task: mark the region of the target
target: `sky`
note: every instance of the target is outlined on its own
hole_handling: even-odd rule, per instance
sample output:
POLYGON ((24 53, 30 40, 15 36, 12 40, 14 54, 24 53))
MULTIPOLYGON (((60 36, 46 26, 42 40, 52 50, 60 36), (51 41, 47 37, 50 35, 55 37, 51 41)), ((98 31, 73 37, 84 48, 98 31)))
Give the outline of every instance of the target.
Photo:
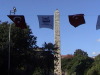
POLYGON ((100 30, 96 30, 96 26, 98 15, 100 15, 100 0, 0 0, 0 19, 2 22, 6 21, 13 22, 6 16, 10 14, 10 10, 12 10, 15 6, 17 10, 16 15, 24 15, 26 23, 30 26, 30 28, 35 36, 37 37, 37 45, 41 47, 44 43, 45 42, 49 43, 54 43, 54 30, 46 28, 39 28, 39 22, 37 16, 38 15, 54 15, 55 10, 58 9, 60 13, 60 35, 61 45, 60 47, 62 56, 63 55, 70 54, 74 54, 75 50, 77 49, 81 49, 86 52, 87 52, 90 57, 95 56, 99 54, 100 52, 100 30), (85 21, 86 23, 81 25, 77 27, 76 28, 72 26, 69 22, 68 15, 73 15, 76 14, 84 14, 85 21))

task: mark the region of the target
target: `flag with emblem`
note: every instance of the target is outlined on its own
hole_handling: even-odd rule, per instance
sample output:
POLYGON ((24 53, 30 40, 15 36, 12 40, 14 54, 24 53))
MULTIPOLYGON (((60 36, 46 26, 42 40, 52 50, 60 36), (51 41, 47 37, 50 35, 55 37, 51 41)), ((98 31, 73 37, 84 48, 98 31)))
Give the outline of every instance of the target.
POLYGON ((96 30, 100 29, 100 15, 98 15, 96 27, 96 30))
POLYGON ((82 24, 85 24, 84 14, 78 14, 74 15, 70 15, 69 16, 68 15, 69 19, 70 24, 74 26, 75 27, 76 27, 82 24))
POLYGON ((25 21, 25 19, 23 15, 8 15, 9 18, 14 22, 16 27, 21 27, 19 28, 23 29, 27 28, 25 21))
POLYGON ((48 28, 53 29, 54 23, 53 25, 54 21, 54 16, 52 15, 38 15, 39 25, 40 28, 48 28))

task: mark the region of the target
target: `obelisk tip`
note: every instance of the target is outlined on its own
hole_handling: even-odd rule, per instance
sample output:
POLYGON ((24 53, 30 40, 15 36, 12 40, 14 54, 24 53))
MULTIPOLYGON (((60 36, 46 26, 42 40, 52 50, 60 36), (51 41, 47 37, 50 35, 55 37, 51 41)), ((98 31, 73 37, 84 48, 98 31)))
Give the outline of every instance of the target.
POLYGON ((58 10, 57 8, 56 10, 58 10))
POLYGON ((58 8, 57 10, 56 8, 55 12, 59 12, 58 8))

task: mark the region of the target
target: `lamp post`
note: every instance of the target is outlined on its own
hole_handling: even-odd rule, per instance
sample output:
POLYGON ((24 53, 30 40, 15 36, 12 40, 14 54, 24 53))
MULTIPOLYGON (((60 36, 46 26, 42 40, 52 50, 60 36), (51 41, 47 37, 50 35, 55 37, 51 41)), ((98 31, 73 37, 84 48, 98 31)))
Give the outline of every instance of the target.
MULTIPOLYGON (((10 38, 11 33, 10 35, 11 31, 11 24, 10 22, 9 31, 9 45, 8 58, 8 75, 10 75, 10 42, 11 36, 10 38)), ((11 9, 10 11, 10 15, 12 15, 12 12, 15 16, 16 8, 14 6, 12 11, 11 9)))
POLYGON ((12 12, 15 16, 15 14, 16 10, 17 12, 16 7, 13 7, 13 10, 10 10, 10 16, 12 12))

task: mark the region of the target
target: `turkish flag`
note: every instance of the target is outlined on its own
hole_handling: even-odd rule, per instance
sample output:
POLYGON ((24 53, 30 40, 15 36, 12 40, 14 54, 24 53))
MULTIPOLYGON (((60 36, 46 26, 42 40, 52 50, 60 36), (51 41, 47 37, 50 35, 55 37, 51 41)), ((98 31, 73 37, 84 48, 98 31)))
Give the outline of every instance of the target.
POLYGON ((27 28, 25 21, 25 19, 23 15, 8 15, 9 18, 15 23, 16 27, 21 27, 19 28, 23 29, 27 28))
POLYGON ((70 24, 74 26, 75 27, 76 27, 82 24, 85 24, 84 14, 78 14, 74 15, 69 15, 69 20, 70 24))

